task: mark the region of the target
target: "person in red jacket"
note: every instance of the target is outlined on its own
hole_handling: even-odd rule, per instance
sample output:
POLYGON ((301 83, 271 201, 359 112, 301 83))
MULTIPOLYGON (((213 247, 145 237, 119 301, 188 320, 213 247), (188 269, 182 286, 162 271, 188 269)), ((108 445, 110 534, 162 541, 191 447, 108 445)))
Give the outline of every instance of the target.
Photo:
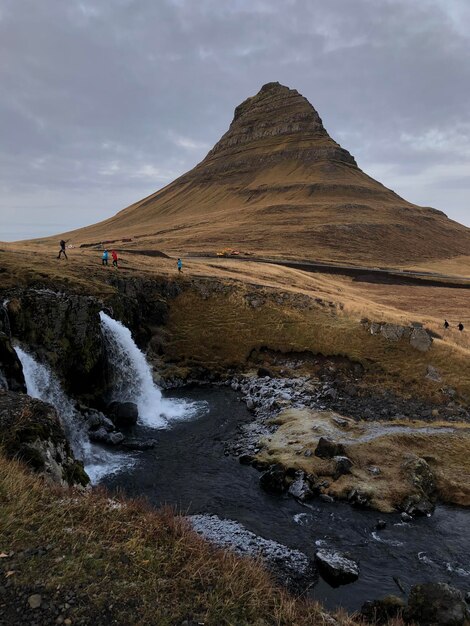
POLYGON ((112 255, 113 263, 112 263, 114 267, 118 268, 118 256, 116 251, 114 250, 112 250, 112 255))

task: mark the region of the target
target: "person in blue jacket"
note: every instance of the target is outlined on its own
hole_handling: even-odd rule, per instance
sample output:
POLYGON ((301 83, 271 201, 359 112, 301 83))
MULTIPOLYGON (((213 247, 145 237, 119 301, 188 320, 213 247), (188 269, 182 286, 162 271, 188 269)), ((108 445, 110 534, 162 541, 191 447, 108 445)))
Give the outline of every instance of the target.
POLYGON ((108 265, 108 252, 106 248, 103 252, 102 257, 102 265, 108 265))
POLYGON ((178 272, 182 272, 182 262, 181 258, 178 258, 177 263, 178 272))

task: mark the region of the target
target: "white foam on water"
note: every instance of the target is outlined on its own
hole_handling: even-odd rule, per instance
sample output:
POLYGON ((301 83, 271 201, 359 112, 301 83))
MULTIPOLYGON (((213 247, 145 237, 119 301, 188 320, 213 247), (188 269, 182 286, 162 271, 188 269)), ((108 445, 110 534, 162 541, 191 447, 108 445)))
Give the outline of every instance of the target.
POLYGON ((160 429, 168 427, 172 421, 190 419, 201 411, 201 403, 189 403, 183 400, 173 400, 163 399, 160 390, 153 380, 151 369, 144 354, 136 345, 129 329, 103 312, 100 312, 101 324, 108 354, 108 362, 111 369, 112 387, 112 400, 134 402, 137 406, 140 423, 150 427, 160 429))

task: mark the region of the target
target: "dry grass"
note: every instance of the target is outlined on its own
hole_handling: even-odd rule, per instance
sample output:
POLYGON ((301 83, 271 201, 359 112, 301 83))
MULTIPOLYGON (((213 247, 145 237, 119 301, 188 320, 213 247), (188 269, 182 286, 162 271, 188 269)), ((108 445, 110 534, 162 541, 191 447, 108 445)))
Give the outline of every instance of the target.
MULTIPOLYGON (((393 511, 415 488, 403 468, 407 460, 420 457, 427 461, 434 473, 439 499, 444 502, 466 506, 470 506, 470 428, 468 424, 453 424, 456 433, 436 432, 428 434, 419 431, 413 432, 383 434, 367 441, 360 441, 382 426, 390 427, 390 423, 373 422, 356 424, 352 419, 345 428, 338 427, 332 420, 333 414, 326 412, 288 410, 276 418, 277 432, 263 440, 263 448, 259 455, 260 460, 271 463, 278 463, 331 479, 335 472, 335 462, 313 456, 305 457, 303 453, 307 450, 314 451, 321 436, 331 437, 335 441, 344 443, 347 455, 354 463, 351 474, 342 476, 330 484, 327 493, 345 499, 352 488, 358 488, 363 492, 370 494, 372 507, 385 512, 393 511), (382 472, 377 476, 373 475, 367 470, 371 466, 378 466, 382 472)), ((411 429, 430 428, 428 423, 415 421, 403 423, 393 422, 398 426, 403 425, 411 429)), ((432 423, 434 430, 449 425, 443 422, 432 423)))
MULTIPOLYGON (((196 535, 182 518, 176 517, 170 510, 152 511, 142 501, 110 501, 103 491, 83 494, 47 489, 40 478, 29 474, 18 464, 0 457, 0 552, 13 553, 14 567, 9 559, 1 559, 4 568, 16 571, 12 579, 16 585, 43 584, 51 590, 61 586, 65 595, 68 590, 75 591, 82 601, 74 616, 98 614, 111 605, 115 623, 124 625, 169 626, 178 623, 190 616, 208 625, 322 625, 328 622, 318 605, 294 598, 274 585, 268 574, 255 561, 239 558, 228 552, 214 549, 196 535), (53 547, 42 556, 16 558, 21 551, 48 545, 53 547)), ((358 623, 343 614, 337 614, 339 626, 351 626, 358 623)))

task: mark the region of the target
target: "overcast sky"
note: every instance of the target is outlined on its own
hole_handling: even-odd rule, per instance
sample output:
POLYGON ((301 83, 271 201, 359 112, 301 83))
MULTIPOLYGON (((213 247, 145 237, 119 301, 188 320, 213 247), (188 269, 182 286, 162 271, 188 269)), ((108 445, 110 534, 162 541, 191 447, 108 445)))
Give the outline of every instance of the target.
POLYGON ((0 0, 0 240, 11 240, 55 233, 101 220, 165 185, 201 160, 228 127, 236 105, 259 90, 263 83, 276 80, 300 91, 316 107, 330 135, 353 154, 361 168, 410 201, 444 210, 449 216, 470 226, 470 2, 466 0, 210 0, 0 0))

